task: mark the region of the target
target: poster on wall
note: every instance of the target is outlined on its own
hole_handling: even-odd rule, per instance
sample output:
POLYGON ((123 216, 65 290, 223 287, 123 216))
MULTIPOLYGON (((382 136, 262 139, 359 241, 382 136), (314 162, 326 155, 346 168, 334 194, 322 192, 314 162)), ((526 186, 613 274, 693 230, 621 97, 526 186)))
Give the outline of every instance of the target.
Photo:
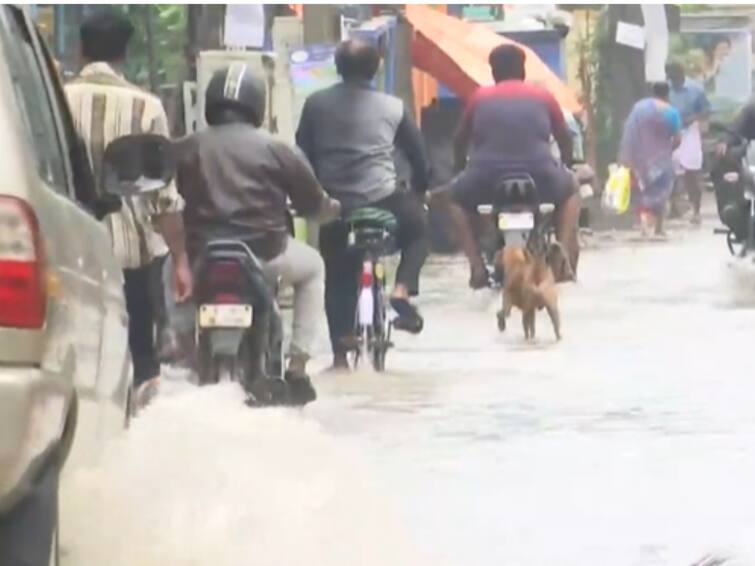
POLYGON ((307 97, 317 91, 328 87, 340 81, 336 70, 334 57, 335 53, 335 45, 318 44, 304 47, 292 51, 289 58, 289 72, 293 94, 294 112, 293 120, 294 126, 298 125, 301 109, 307 97))
POLYGON ((688 78, 703 87, 712 105, 714 113, 722 116, 727 116, 735 112, 750 99, 752 86, 752 45, 751 32, 740 29, 729 31, 696 31, 685 32, 676 37, 671 50, 671 58, 682 63, 686 67, 688 78))

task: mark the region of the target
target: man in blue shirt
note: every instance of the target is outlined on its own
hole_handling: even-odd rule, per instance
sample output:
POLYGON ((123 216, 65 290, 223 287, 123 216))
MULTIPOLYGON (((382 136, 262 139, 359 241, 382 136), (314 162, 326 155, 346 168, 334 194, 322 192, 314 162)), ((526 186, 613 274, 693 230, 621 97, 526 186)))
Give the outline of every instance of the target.
POLYGON ((692 223, 699 223, 702 193, 702 186, 701 173, 703 162, 701 130, 701 125, 708 117, 710 113, 710 104, 702 88, 686 78, 684 67, 678 63, 670 63, 665 69, 671 86, 670 97, 670 102, 680 113, 683 127, 681 143, 674 155, 674 161, 677 174, 677 180, 682 182, 685 188, 693 210, 692 223))

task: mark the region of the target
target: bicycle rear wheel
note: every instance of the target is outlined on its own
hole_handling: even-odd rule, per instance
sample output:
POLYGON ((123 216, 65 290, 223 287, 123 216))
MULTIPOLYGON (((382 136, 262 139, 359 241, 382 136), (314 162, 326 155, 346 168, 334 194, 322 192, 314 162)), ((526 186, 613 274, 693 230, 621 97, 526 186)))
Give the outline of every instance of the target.
POLYGON ((388 349, 390 346, 390 327, 387 318, 387 307, 384 292, 384 285, 383 281, 376 281, 374 286, 375 306, 375 317, 372 341, 372 364, 375 371, 380 373, 385 371, 385 362, 388 349))

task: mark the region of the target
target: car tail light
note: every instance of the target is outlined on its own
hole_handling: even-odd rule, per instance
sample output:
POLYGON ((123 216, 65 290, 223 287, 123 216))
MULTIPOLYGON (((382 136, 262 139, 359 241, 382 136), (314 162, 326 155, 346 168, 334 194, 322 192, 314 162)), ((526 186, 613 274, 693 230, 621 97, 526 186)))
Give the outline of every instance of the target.
POLYGON ((372 262, 364 262, 360 282, 361 280, 361 288, 368 288, 372 286, 373 282, 373 266, 372 262))
POLYGON ((47 301, 45 275, 44 255, 36 216, 27 203, 14 197, 0 196, 0 327, 10 327, 28 329, 40 328, 44 325, 47 301))

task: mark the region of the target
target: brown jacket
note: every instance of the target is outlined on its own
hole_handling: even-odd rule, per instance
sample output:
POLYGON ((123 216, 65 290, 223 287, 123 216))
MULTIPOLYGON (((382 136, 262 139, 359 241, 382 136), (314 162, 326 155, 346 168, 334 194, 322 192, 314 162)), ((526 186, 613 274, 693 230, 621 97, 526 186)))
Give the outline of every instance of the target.
POLYGON ((246 124, 239 123, 211 127, 176 142, 178 163, 178 188, 185 201, 184 219, 187 235, 187 244, 190 255, 196 255, 209 237, 233 237, 246 241, 254 253, 268 261, 284 251, 287 237, 287 197, 300 215, 309 216, 316 214, 323 205, 326 197, 304 155, 294 148, 265 131, 246 124))

